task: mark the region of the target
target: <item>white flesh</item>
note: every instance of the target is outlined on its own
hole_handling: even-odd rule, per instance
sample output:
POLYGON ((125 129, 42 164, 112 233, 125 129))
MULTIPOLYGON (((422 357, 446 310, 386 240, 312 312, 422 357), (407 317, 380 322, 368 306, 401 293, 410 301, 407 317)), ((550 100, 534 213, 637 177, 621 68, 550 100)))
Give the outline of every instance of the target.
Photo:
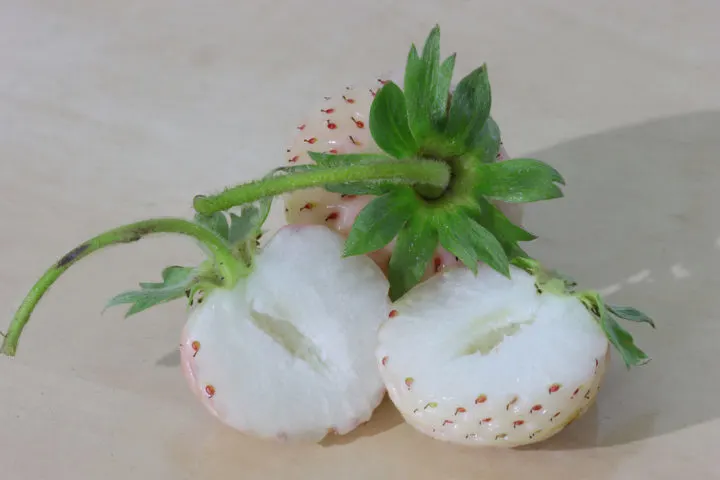
POLYGON ((330 430, 343 435, 367 420, 384 395, 384 389, 374 358, 378 328, 389 312, 388 283, 377 266, 366 257, 341 258, 344 242, 341 236, 322 226, 283 227, 269 242, 257 259, 253 274, 231 291, 214 291, 192 314, 185 329, 182 348, 185 371, 193 389, 200 395, 204 404, 224 423, 236 429, 262 437, 320 441, 330 430))

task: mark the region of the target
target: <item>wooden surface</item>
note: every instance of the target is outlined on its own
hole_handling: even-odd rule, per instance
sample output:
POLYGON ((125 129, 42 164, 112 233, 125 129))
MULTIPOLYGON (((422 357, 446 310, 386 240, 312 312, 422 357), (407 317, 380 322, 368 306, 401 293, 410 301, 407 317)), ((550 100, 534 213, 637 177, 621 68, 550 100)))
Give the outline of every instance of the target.
POLYGON ((698 0, 590 1, 384 1, 278 0, 274 2, 178 1, 0 0, 0 314, 5 324, 34 280, 61 254, 102 229, 153 215, 190 215, 191 196, 255 177, 283 161, 284 147, 296 122, 325 95, 402 65, 411 41, 421 42, 434 23, 441 23, 444 52, 458 51, 458 75, 487 60, 494 89, 494 111, 512 156, 532 155, 557 166, 568 180, 565 199, 528 208, 527 226, 541 236, 530 252, 577 277, 584 286, 604 289, 615 302, 637 305, 656 317, 659 329, 632 328, 639 344, 655 358, 649 366, 627 373, 616 358, 596 407, 560 436, 535 448, 510 451, 472 450, 448 446, 416 434, 386 402, 371 422, 348 437, 317 445, 283 447, 243 437, 218 425, 193 398, 180 375, 176 348, 185 313, 181 301, 124 321, 121 309, 100 314, 108 297, 158 275, 161 266, 199 259, 192 243, 164 237, 106 251, 72 268, 40 305, 14 359, 0 358, 0 464, 3 478, 16 480, 71 479, 444 479, 513 478, 633 479, 720 478, 719 340, 720 216, 717 211, 720 169, 720 35, 716 29, 720 3, 698 0))

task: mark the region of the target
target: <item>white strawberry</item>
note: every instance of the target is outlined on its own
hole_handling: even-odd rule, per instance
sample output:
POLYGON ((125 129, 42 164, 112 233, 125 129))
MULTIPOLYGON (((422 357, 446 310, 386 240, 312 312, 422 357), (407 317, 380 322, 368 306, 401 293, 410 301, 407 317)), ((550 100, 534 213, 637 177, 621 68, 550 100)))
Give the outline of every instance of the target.
POLYGON ((232 214, 229 223, 223 213, 197 217, 195 223, 180 219, 152 219, 108 231, 80 245, 59 260, 37 283, 19 309, 4 340, 1 353, 15 356, 18 340, 37 302, 63 272, 82 258, 109 245, 132 242, 152 233, 179 233, 195 238, 210 256, 200 267, 169 267, 164 270, 161 283, 141 283, 141 290, 122 293, 110 301, 108 305, 131 304, 127 316, 181 297, 191 303, 191 313, 182 332, 181 349, 182 369, 190 386, 204 404, 222 423, 247 434, 269 439, 319 441, 329 433, 346 434, 369 419, 386 392, 374 360, 378 327, 389 314, 388 281, 375 263, 365 256, 342 258, 344 238, 325 226, 287 226, 280 229, 261 249, 256 240, 270 207, 266 201, 262 210, 247 205, 240 216, 232 214))
POLYGON ((208 409, 224 423, 241 431, 268 438, 319 441, 328 433, 345 434, 367 421, 384 396, 384 389, 373 360, 377 328, 388 314, 387 283, 376 265, 364 257, 342 258, 343 240, 338 234, 322 226, 282 227, 257 256, 252 274, 233 289, 213 291, 192 313, 183 332, 181 346, 183 370, 190 385, 208 409))
MULTIPOLYGON (((314 164, 307 151, 315 151, 334 154, 375 153, 383 152, 372 137, 369 127, 369 116, 371 105, 378 90, 389 80, 402 87, 403 81, 401 75, 390 74, 379 77, 375 82, 359 86, 348 86, 336 95, 326 97, 298 126, 286 154, 287 165, 314 164)), ((288 224, 323 224, 338 231, 347 238, 358 214, 374 198, 369 195, 344 195, 319 188, 295 191, 285 196, 285 216, 288 224)), ((456 256, 439 246, 428 265, 424 279, 448 267, 460 264, 456 256)), ((396 242, 392 241, 386 246, 368 255, 386 272, 396 242)), ((500 210, 514 223, 520 225, 524 208, 518 204, 496 202, 500 210)), ((506 160, 510 158, 501 142, 496 161, 506 160)))
MULTIPOLYGON (((464 268, 450 269, 417 286, 394 304, 389 320, 381 327, 376 358, 390 397, 408 423, 421 432, 439 440, 465 445, 517 446, 538 442, 553 436, 586 411, 596 399, 609 357, 609 338, 619 347, 628 364, 643 364, 648 358, 632 344, 632 338, 617 342, 617 336, 627 335, 610 316, 610 310, 639 321, 652 322, 637 311, 604 305, 594 293, 573 295, 565 283, 556 278, 531 274, 513 265, 509 279, 486 267, 481 267, 477 275, 464 268)), ((535 263, 528 263, 530 271, 538 271, 535 263)))

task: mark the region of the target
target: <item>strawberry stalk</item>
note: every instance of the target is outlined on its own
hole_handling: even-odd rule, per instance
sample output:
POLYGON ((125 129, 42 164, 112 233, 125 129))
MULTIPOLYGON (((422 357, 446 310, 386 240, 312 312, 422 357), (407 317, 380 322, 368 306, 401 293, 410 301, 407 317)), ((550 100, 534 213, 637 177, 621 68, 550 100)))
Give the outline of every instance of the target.
MULTIPOLYGON (((145 220, 115 228, 100 234, 82 243, 60 258, 32 287, 15 314, 0 348, 0 353, 9 356, 15 356, 20 336, 37 304, 60 276, 79 261, 98 251, 110 246, 135 242, 149 235, 168 233, 180 234, 195 239, 208 250, 212 267, 195 276, 187 285, 191 290, 195 285, 218 286, 230 289, 240 277, 248 273, 249 267, 234 254, 229 243, 211 229, 201 224, 178 218, 159 218, 145 220)), ((180 290, 173 298, 183 294, 186 290, 180 290)), ((172 299, 167 296, 162 301, 172 299)), ((188 275, 184 280, 190 280, 188 275)))
POLYGON ((194 198, 194 209, 201 214, 211 214, 240 205, 294 191, 333 184, 356 182, 380 182, 401 185, 416 185, 428 191, 441 192, 448 187, 450 180, 450 167, 445 163, 432 160, 412 160, 390 159, 380 156, 365 155, 360 162, 347 165, 301 169, 282 176, 271 176, 229 188, 218 194, 209 196, 199 195, 194 198))

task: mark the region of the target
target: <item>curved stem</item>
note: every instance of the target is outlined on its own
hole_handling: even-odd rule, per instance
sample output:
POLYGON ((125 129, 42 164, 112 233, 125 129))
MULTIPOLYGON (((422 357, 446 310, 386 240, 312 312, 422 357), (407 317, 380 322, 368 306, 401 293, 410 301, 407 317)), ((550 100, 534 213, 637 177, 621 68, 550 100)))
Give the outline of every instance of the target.
POLYGON ((0 353, 10 356, 15 355, 19 338, 37 304, 58 278, 70 267, 80 260, 97 251, 109 246, 134 242, 148 235, 163 233, 176 233, 191 237, 199 241, 209 249, 213 256, 217 267, 222 276, 225 285, 233 286, 244 267, 233 255, 228 245, 223 239, 207 228, 183 219, 168 218, 146 220, 113 229, 96 236, 71 250, 46 271, 44 275, 37 281, 21 304, 16 313, 0 348, 0 353))
POLYGON ((445 163, 433 160, 416 159, 412 160, 397 160, 313 169, 294 173, 290 175, 272 177, 243 184, 229 188, 219 194, 210 196, 195 196, 194 207, 197 212, 204 214, 210 214, 255 201, 262 198, 275 196, 287 192, 333 184, 355 182, 382 181, 427 186, 428 188, 445 189, 450 181, 450 167, 445 163))

